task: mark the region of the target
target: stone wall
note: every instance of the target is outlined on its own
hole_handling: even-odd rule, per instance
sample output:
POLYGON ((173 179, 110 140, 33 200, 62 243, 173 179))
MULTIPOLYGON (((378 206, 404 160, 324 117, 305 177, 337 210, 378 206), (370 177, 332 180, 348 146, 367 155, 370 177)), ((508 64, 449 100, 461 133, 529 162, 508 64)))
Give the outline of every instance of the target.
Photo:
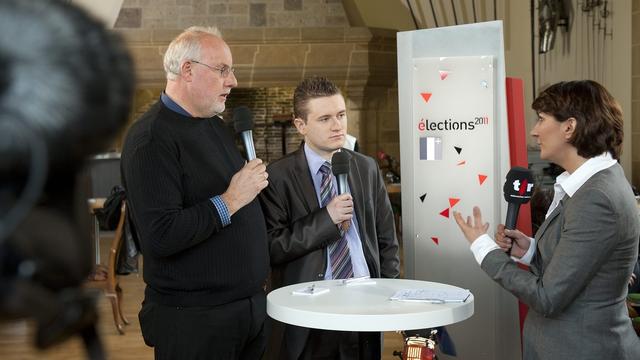
POLYGON ((181 29, 195 25, 208 25, 215 24, 222 29, 253 27, 345 27, 349 26, 341 0, 186 0, 125 0, 115 27, 120 28, 149 29, 181 29))
POLYGON ((124 36, 134 58, 137 77, 137 88, 131 121, 135 120, 157 99, 165 84, 162 59, 166 46, 182 29, 194 25, 214 25, 219 27, 231 48, 239 86, 233 90, 227 105, 230 110, 238 104, 249 106, 256 115, 256 152, 267 160, 273 160, 282 153, 282 132, 284 128, 288 142, 285 153, 298 146, 299 138, 294 127, 280 124, 288 123, 293 89, 303 78, 313 75, 327 76, 341 88, 346 99, 348 111, 348 132, 357 138, 362 152, 374 156, 381 149, 399 160, 399 142, 397 96, 396 46, 395 31, 350 27, 341 0, 125 0, 115 26, 116 31, 124 36))
MULTIPOLYGON (((399 159, 399 137, 398 130, 396 45, 395 32, 391 31, 352 27, 321 28, 305 27, 292 28, 250 27, 225 30, 223 34, 231 49, 239 85, 232 93, 228 101, 231 109, 236 97, 244 100, 246 105, 250 105, 250 96, 261 96, 262 91, 280 91, 293 88, 304 78, 313 75, 327 76, 341 88, 347 101, 349 123, 347 131, 358 139, 362 151, 372 156, 380 149, 399 159), (253 93, 245 89, 255 89, 253 93)), ((162 67, 162 57, 167 45, 181 30, 177 29, 119 29, 115 30, 124 36, 133 55, 136 68, 138 89, 136 93, 132 121, 148 108, 150 102, 154 102, 164 87, 165 79, 162 67)), ((290 110, 251 107, 256 114, 266 113, 281 116, 290 110)), ((293 99, 288 94, 288 102, 293 99)))
POLYGON ((298 148, 301 143, 302 139, 293 125, 291 120, 292 108, 293 87, 283 88, 275 87, 267 88, 239 88, 232 90, 232 94, 227 101, 227 109, 222 116, 229 125, 233 119, 233 109, 243 104, 252 110, 254 121, 253 137, 257 156, 267 162, 273 161, 298 148))

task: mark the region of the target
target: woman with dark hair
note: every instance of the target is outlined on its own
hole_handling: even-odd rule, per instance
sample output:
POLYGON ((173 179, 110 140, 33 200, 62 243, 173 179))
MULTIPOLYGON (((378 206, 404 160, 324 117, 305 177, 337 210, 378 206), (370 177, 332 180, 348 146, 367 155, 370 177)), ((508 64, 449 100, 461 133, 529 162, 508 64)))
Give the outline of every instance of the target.
POLYGON ((531 133, 540 147, 540 157, 557 164, 566 170, 556 178, 553 199, 543 222, 533 239, 516 230, 506 230, 502 224, 497 227, 495 243, 486 233, 489 223, 483 223, 480 208, 474 207, 472 216, 464 220, 460 213, 454 213, 456 221, 471 245, 475 258, 488 275, 530 307, 524 326, 523 344, 525 360, 538 359, 640 359, 640 341, 633 330, 625 304, 628 282, 638 255, 640 224, 632 191, 618 162, 623 138, 623 121, 620 106, 604 87, 593 81, 571 81, 554 84, 540 94, 531 107, 538 113, 538 120, 531 133), (518 268, 516 261, 530 265, 528 271, 518 268), (504 252, 511 248, 511 258, 504 252))

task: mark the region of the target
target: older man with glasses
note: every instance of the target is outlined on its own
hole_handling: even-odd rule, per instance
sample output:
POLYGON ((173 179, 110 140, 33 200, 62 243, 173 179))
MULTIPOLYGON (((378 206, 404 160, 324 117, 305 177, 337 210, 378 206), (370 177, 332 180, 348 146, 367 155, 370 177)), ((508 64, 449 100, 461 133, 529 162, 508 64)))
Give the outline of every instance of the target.
POLYGON ((268 274, 268 261, 266 229, 261 208, 255 198, 268 184, 265 166, 259 158, 246 163, 235 145, 233 136, 217 115, 224 111, 226 99, 237 83, 233 70, 231 51, 216 28, 193 27, 186 30, 170 43, 163 60, 167 83, 159 101, 134 124, 127 135, 122 155, 123 183, 127 189, 130 214, 140 239, 144 256, 145 297, 139 317, 145 344, 154 347, 156 359, 259 359, 264 352, 266 340, 263 330, 266 313, 264 285, 268 274))

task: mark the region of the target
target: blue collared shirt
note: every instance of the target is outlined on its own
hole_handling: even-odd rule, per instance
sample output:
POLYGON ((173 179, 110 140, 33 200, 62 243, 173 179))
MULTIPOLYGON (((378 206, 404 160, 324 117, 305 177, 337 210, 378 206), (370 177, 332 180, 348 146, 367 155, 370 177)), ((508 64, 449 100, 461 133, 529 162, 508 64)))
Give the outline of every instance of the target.
POLYGON ((173 100, 163 91, 161 95, 161 100, 166 107, 167 107, 171 110, 181 115, 189 117, 194 117, 190 114, 183 108, 173 100))
MULTIPOLYGON (((364 255, 362 245, 359 235, 358 226, 354 208, 354 215, 351 220, 351 224, 346 234, 346 238, 348 243, 353 269, 354 277, 370 276, 369 270, 364 255)), ((304 149, 312 179, 318 202, 322 207, 320 195, 321 184, 322 180, 322 174, 320 168, 326 160, 316 153, 305 143, 304 149)), ((325 273, 325 280, 333 279, 332 274, 331 267, 328 265, 325 273)), ((337 189, 337 179, 332 175, 332 186, 337 189)), ((329 254, 327 251, 327 264, 330 264, 329 254)))
MULTIPOLYGON (((231 224, 231 218, 226 204, 223 200, 220 195, 217 195, 209 199, 214 205, 217 211, 223 227, 227 226, 231 224)), ((161 95, 161 100, 164 105, 171 110, 181 115, 188 117, 193 117, 182 107, 178 104, 172 99, 163 91, 161 95)))

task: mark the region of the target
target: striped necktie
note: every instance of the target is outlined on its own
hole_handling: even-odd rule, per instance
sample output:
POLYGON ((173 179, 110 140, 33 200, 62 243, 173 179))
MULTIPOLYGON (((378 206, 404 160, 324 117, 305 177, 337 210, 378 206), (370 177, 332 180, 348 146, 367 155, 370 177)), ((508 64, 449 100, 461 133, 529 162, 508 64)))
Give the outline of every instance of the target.
MULTIPOLYGON (((346 234, 344 231, 340 230, 340 239, 330 244, 328 248, 329 254, 330 264, 332 271, 332 275, 333 279, 343 279, 353 277, 353 270, 346 234)), ((326 207, 330 200, 337 195, 336 191, 332 185, 332 178, 330 164, 329 162, 325 162, 320 168, 319 170, 322 174, 322 179, 320 193, 322 207, 326 207)))

